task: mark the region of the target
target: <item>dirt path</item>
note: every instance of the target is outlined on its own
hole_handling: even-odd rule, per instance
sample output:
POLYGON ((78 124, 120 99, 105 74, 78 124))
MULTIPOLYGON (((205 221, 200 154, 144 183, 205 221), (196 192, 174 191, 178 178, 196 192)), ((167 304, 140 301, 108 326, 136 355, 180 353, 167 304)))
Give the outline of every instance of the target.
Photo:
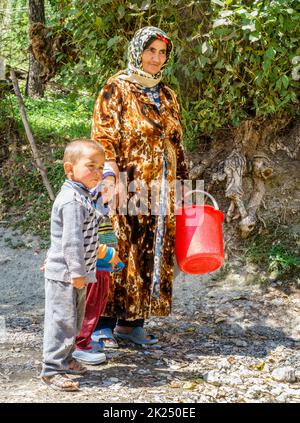
POLYGON ((147 329, 155 332, 161 340, 159 346, 143 348, 122 344, 120 349, 107 351, 107 364, 89 368, 87 376, 81 378, 81 391, 75 394, 55 392, 38 381, 41 364, 41 348, 43 325, 43 278, 38 269, 43 260, 46 251, 40 249, 38 240, 29 236, 21 236, 10 229, 0 227, 0 268, 1 272, 0 311, 0 402, 9 402, 204 402, 300 402, 300 290, 295 288, 288 291, 276 286, 263 287, 247 284, 243 268, 231 272, 224 281, 217 273, 207 277, 180 275, 175 281, 173 313, 167 318, 153 318, 148 322, 147 329))

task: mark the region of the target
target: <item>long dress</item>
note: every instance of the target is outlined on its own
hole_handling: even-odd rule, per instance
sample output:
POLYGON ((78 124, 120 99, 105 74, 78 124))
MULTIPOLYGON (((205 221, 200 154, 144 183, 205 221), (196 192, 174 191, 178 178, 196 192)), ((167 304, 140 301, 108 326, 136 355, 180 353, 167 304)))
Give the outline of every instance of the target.
POLYGON ((174 197, 176 180, 186 180, 188 175, 182 142, 182 130, 179 119, 179 108, 175 93, 163 83, 159 83, 160 108, 142 87, 116 77, 110 79, 101 91, 95 104, 91 137, 102 144, 106 153, 106 160, 115 160, 121 172, 125 172, 130 189, 127 195, 127 210, 120 210, 113 218, 113 225, 118 239, 119 255, 126 267, 123 272, 112 276, 112 286, 104 315, 118 317, 126 320, 145 319, 151 315, 166 316, 171 310, 174 257, 175 223, 174 197), (146 201, 139 201, 144 187, 148 188, 146 206, 142 211, 140 205, 146 201))

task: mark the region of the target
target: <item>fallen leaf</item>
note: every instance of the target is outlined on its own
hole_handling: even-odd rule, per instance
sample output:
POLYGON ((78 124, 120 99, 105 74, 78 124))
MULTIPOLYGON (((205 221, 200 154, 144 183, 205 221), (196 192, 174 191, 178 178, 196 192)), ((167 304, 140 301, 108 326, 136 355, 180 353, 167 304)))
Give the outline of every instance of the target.
POLYGON ((265 362, 260 362, 257 364, 251 365, 250 368, 254 370, 262 371, 263 370, 265 366, 265 362))
POLYGON ((187 330, 185 331, 190 333, 195 331, 195 328, 194 327, 190 327, 186 329, 187 330))
POLYGON ((179 388, 181 387, 181 383, 177 381, 171 381, 170 386, 172 388, 179 388))
POLYGON ((185 384, 184 382, 183 389, 189 390, 193 390, 196 389, 198 385, 196 384, 198 383, 192 382, 186 382, 185 384))
POLYGON ((219 323, 226 321, 226 317, 219 317, 215 319, 215 322, 216 324, 219 323))

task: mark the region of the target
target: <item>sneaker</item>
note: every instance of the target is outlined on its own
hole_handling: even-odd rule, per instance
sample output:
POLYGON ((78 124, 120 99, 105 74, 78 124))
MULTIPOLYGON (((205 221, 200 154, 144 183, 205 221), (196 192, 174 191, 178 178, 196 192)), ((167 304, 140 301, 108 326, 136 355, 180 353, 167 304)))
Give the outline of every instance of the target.
POLYGON ((102 363, 106 361, 106 356, 103 352, 95 351, 93 348, 89 350, 84 350, 76 349, 72 354, 73 358, 77 360, 86 364, 93 365, 97 365, 102 363))
POLYGON ((97 342, 92 339, 89 345, 91 347, 92 347, 93 352, 103 352, 104 348, 103 342, 102 344, 99 340, 99 342, 97 342))

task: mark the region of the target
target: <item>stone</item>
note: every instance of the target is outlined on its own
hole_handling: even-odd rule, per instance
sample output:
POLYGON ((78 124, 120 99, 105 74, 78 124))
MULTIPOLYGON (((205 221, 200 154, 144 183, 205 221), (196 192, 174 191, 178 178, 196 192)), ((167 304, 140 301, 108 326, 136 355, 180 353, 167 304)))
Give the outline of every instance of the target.
POLYGON ((149 371, 151 370, 146 369, 140 369, 136 372, 141 375, 152 373, 149 371))
POLYGON ((293 339, 298 341, 299 339, 300 341, 300 324, 297 324, 292 330, 292 337, 293 339))
POLYGON ((288 402, 288 396, 287 394, 283 392, 283 393, 276 397, 276 401, 279 403, 284 403, 288 402))
POLYGON ((204 381, 205 381, 208 383, 212 384, 216 386, 221 386, 220 376, 219 373, 213 370, 204 374, 203 377, 204 381))
POLYGON ((12 258, 8 256, 0 255, 0 265, 3 265, 8 262, 12 261, 12 258))
POLYGON ((273 370, 271 374, 271 375, 273 379, 278 381, 292 383, 296 381, 295 369, 291 367, 285 366, 287 367, 279 367, 273 370))
POLYGON ((115 383, 119 382, 119 379, 115 377, 111 377, 107 380, 110 382, 115 383))
POLYGON ((239 339, 235 340, 232 340, 233 343, 237 346, 242 347, 246 347, 248 346, 247 342, 239 339))

